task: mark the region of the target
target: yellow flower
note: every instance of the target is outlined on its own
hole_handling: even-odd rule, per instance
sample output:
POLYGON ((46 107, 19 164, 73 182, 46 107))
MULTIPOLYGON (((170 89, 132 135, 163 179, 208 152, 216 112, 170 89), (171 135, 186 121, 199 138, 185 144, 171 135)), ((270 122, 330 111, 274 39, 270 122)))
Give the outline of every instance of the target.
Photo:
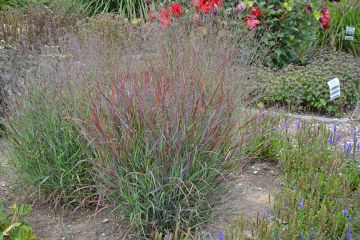
POLYGON ((293 10, 293 6, 289 5, 291 4, 290 1, 288 2, 283 3, 283 7, 288 11, 292 11, 293 10))
POLYGON ((246 4, 250 7, 252 7, 254 4, 254 2, 252 1, 247 1, 246 4))
POLYGON ((322 16, 322 13, 319 11, 314 11, 314 17, 317 19, 315 20, 319 20, 322 16))
POLYGON ((139 25, 140 24, 142 20, 140 18, 136 18, 131 20, 131 24, 135 27, 139 25))

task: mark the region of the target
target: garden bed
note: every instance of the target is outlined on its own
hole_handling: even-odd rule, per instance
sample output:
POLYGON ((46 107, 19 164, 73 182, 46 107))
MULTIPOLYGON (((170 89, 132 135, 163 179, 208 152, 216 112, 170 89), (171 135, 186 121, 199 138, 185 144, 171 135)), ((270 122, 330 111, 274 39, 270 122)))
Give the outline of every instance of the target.
MULTIPOLYGON (((14 14, 2 19, 2 43, 0 57, 2 89, 6 89, 0 100, 4 107, 1 121, 6 139, 6 158, 0 156, 0 190, 5 193, 6 206, 10 213, 0 220, 0 229, 10 240, 24 228, 30 234, 31 225, 40 238, 63 239, 188 239, 199 240, 199 236, 209 233, 221 240, 276 239, 357 239, 359 219, 359 123, 350 119, 333 119, 280 113, 267 107, 285 107, 294 112, 344 116, 355 106, 359 96, 359 59, 339 51, 328 50, 323 45, 332 45, 332 35, 323 32, 343 33, 339 30, 332 29, 330 11, 347 5, 326 2, 289 1, 284 3, 258 0, 239 3, 203 0, 190 3, 154 2, 135 6, 132 12, 118 5, 97 5, 109 13, 80 19, 57 11, 25 8, 26 14, 14 14), (341 81, 341 98, 330 102, 327 81, 337 77, 341 81), (26 203, 34 208, 31 216, 25 219, 30 210, 24 205, 9 207, 12 202, 26 203), (314 43, 314 35, 322 38, 322 43, 314 43), (256 105, 259 111, 251 109, 256 105)), ((95 14, 100 9, 92 9, 94 5, 81 2, 86 14, 95 14)))

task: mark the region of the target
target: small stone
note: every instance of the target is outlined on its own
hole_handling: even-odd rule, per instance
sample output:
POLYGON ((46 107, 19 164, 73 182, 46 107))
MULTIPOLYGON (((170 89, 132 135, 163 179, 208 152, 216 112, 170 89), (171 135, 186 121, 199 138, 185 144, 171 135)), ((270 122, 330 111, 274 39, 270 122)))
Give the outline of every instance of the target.
POLYGON ((102 236, 106 236, 106 234, 104 233, 101 234, 102 236))
POLYGON ((252 172, 255 174, 256 174, 259 172, 257 171, 252 172))
POLYGON ((102 222, 105 223, 109 222, 109 220, 110 219, 106 218, 105 219, 104 218, 102 222))

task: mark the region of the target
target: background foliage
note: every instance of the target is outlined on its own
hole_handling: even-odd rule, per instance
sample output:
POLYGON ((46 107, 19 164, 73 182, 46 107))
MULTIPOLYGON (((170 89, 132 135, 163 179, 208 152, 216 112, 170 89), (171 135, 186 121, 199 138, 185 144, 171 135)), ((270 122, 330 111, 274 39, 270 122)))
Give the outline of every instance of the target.
POLYGON ((349 52, 355 55, 355 56, 359 56, 360 52, 360 2, 356 0, 343 0, 338 3, 330 6, 331 14, 331 29, 328 31, 323 31, 319 32, 319 46, 330 46, 337 50, 341 50, 349 52), (351 26, 356 28, 355 32, 354 41, 345 40, 346 32, 346 26, 351 26))

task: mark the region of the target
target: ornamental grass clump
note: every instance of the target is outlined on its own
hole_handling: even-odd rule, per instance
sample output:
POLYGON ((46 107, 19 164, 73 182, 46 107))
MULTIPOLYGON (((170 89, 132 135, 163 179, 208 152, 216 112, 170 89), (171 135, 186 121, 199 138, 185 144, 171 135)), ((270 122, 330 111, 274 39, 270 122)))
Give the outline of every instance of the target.
POLYGON ((174 22, 169 28, 163 29, 147 25, 139 27, 126 26, 115 31, 125 32, 127 37, 116 38, 114 34, 99 34, 92 31, 74 32, 64 36, 56 47, 47 46, 42 49, 40 56, 34 56, 32 69, 27 74, 20 100, 14 100, 7 123, 7 130, 10 141, 10 161, 19 179, 37 193, 52 200, 57 199, 59 203, 77 206, 87 203, 97 203, 97 207, 115 206, 116 210, 122 211, 137 238, 151 238, 157 232, 174 230, 177 222, 181 230, 191 226, 196 226, 211 220, 212 209, 225 193, 227 176, 235 163, 248 156, 248 138, 256 130, 257 114, 243 110, 249 100, 251 84, 246 79, 248 58, 240 54, 236 44, 242 42, 245 48, 251 39, 245 36, 235 40, 228 30, 219 28, 210 22, 200 26, 196 24, 178 24, 174 22))
POLYGON ((219 201, 226 189, 223 185, 242 143, 241 130, 249 128, 255 123, 256 115, 241 110, 248 86, 241 78, 243 69, 235 68, 233 63, 239 60, 234 47, 224 31, 210 28, 206 36, 196 28, 174 26, 170 29, 160 31, 153 35, 146 44, 155 54, 137 63, 133 62, 125 69, 121 68, 122 60, 110 60, 114 65, 109 87, 97 86, 90 102, 91 116, 84 128, 96 156, 90 163, 105 198, 114 202, 123 213, 139 236, 150 237, 156 232, 174 230, 176 223, 180 223, 180 228, 193 227, 211 220, 212 207, 219 201))
POLYGON ((94 188, 88 187, 93 184, 93 179, 88 170, 90 165, 84 161, 91 155, 85 139, 81 135, 72 117, 72 113, 64 105, 72 103, 62 98, 67 96, 56 96, 44 93, 45 89, 33 89, 29 98, 21 100, 16 105, 17 109, 5 122, 8 139, 9 153, 8 163, 14 168, 14 172, 18 182, 27 187, 30 196, 34 199, 50 201, 56 205, 58 204, 69 207, 76 207, 95 195, 94 188))
POLYGON ((73 208, 81 205, 96 197, 93 178, 89 171, 90 165, 86 161, 92 154, 85 139, 80 133, 76 120, 81 116, 86 115, 86 109, 82 105, 86 88, 80 88, 81 84, 80 80, 76 82, 66 81, 74 76, 72 70, 78 67, 65 56, 59 53, 58 48, 42 47, 40 55, 34 53, 32 60, 32 69, 28 70, 20 87, 14 91, 13 97, 9 99, 9 113, 4 120, 5 131, 8 141, 8 163, 11 167, 18 183, 27 188, 29 197, 33 200, 48 201, 55 205, 73 208))

